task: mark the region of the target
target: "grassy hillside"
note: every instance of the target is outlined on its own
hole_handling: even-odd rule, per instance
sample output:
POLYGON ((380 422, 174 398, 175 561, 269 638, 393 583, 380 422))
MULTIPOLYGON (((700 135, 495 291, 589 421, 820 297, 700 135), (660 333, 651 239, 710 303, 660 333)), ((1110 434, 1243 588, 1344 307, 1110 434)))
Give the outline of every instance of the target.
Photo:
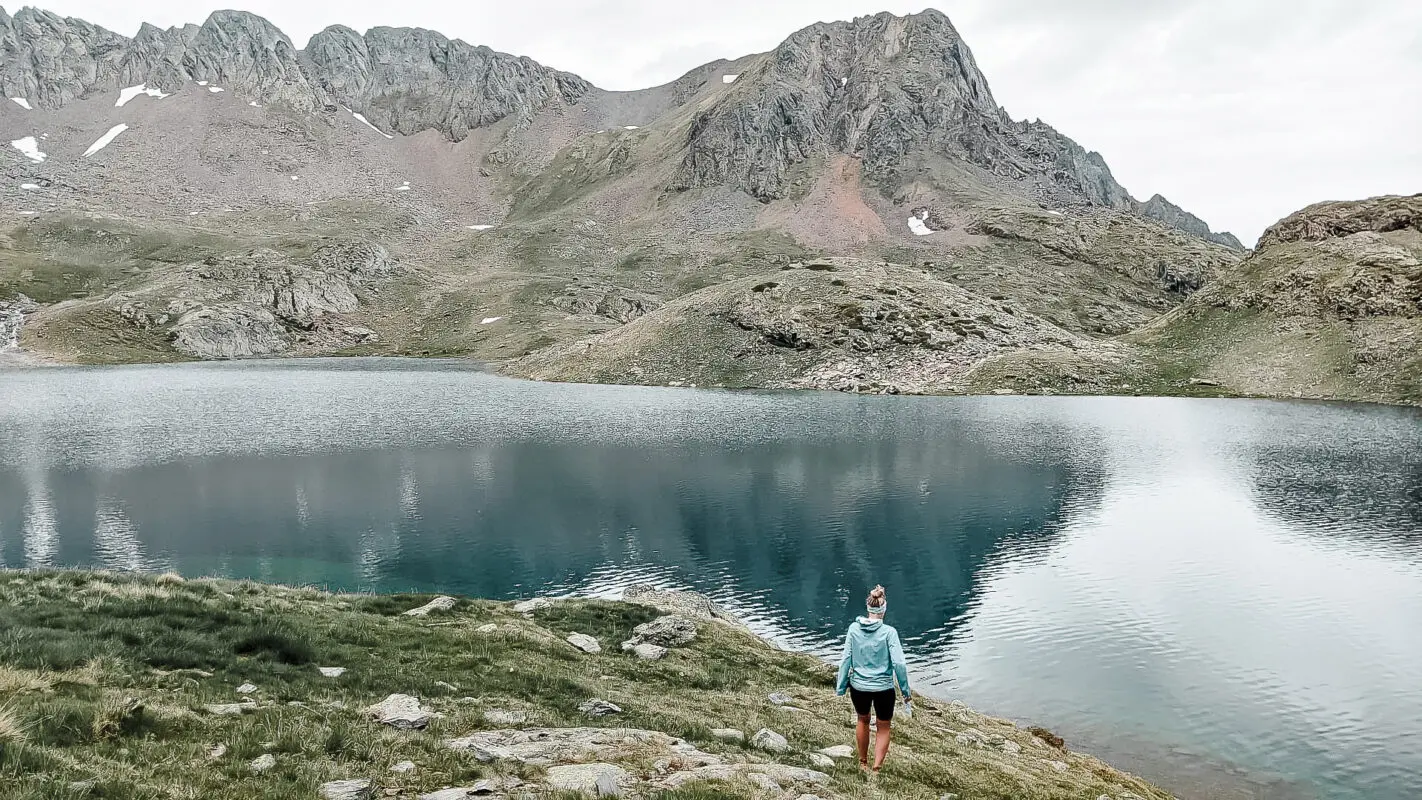
POLYGON ((623 769, 626 796, 708 800, 812 794, 821 798, 1059 798, 1163 798, 1169 795, 1092 758, 1053 747, 1029 732, 962 707, 923 700, 918 715, 895 725, 896 748, 881 777, 869 779, 849 759, 826 762, 819 749, 853 742, 847 701, 833 697, 831 669, 810 657, 779 651, 732 624, 702 619, 695 639, 657 661, 641 660, 617 647, 638 625, 663 616, 649 605, 564 600, 525 614, 504 603, 465 599, 423 618, 403 614, 432 598, 417 595, 355 596, 237 582, 72 572, 0 573, 0 784, 6 800, 74 798, 243 800, 313 798, 329 780, 369 780, 374 797, 407 797, 489 781, 505 796, 577 798, 586 795, 550 789, 566 760, 605 762, 623 769), (447 743, 456 737, 518 738, 512 726, 556 739, 564 728, 605 727, 601 741, 640 737, 637 742, 521 760, 453 749, 447 743), (398 730, 370 719, 362 710, 396 692, 411 695, 440 716, 422 730, 398 730), (777 754, 712 734, 722 728, 775 730, 789 741, 777 754), (593 720, 578 708, 592 697, 613 702, 623 711, 593 720), (604 650, 590 656, 564 641, 573 632, 595 636, 604 650), (795 709, 778 708, 766 699, 774 691, 788 694, 795 709), (327 677, 317 667, 344 667, 340 677, 327 677), (783 786, 767 793, 767 777, 783 786))
POLYGON ((1288 217, 1265 233, 1258 250, 1236 268, 1225 272, 1179 308, 1127 338, 1142 346, 1163 374, 1213 385, 1230 394, 1422 404, 1422 286, 1422 199, 1421 195, 1315 205, 1288 217))

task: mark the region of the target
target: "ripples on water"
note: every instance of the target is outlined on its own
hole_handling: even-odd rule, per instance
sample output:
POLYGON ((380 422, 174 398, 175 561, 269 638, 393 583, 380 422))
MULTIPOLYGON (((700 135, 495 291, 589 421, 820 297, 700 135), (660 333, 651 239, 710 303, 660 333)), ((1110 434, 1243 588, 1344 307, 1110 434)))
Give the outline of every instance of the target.
POLYGON ((614 597, 632 582, 706 591, 780 644, 832 658, 869 585, 884 583, 919 686, 1013 718, 1047 724, 1072 742, 1198 797, 1422 798, 1422 417, 1413 411, 1335 405, 1105 398, 872 398, 810 393, 744 393, 534 384, 498 379, 448 365, 355 361, 0 373, 0 566, 82 565, 237 576, 346 589, 453 591, 501 598, 562 593, 614 597))

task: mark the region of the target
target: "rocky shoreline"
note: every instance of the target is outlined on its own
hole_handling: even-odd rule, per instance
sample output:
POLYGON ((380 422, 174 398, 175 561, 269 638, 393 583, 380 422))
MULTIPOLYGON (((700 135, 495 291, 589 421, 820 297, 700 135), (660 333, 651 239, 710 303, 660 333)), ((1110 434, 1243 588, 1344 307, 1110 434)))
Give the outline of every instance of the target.
POLYGON ((470 797, 774 798, 778 800, 897 798, 1091 798, 1095 800, 1164 800, 1171 795, 1086 755, 1071 752, 1047 732, 984 716, 961 705, 922 698, 917 715, 896 725, 896 749, 882 776, 870 781, 854 764, 850 714, 832 689, 832 669, 812 657, 782 651, 759 639, 703 596, 641 588, 622 601, 547 600, 501 603, 452 597, 343 595, 245 582, 80 572, 7 572, 0 583, 0 604, 9 609, 0 629, 19 643, 0 654, 0 770, 11 758, 25 761, 14 797, 27 800, 65 791, 76 797, 128 798, 175 792, 218 800, 271 796, 356 800, 379 797, 442 800, 470 797))

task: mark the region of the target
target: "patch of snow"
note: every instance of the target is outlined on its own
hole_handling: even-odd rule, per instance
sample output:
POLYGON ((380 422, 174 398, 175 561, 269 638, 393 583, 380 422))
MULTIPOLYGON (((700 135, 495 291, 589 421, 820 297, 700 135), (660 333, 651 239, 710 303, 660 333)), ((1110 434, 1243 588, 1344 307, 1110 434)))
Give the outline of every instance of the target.
POLYGON ((220 93, 226 91, 220 87, 213 86, 208 88, 209 93, 220 93))
POLYGON ((934 233, 926 224, 923 219, 915 216, 910 216, 907 221, 910 229, 914 234, 919 236, 928 235, 934 233))
POLYGON ((352 116, 357 120, 381 135, 388 139, 394 139, 393 135, 384 132, 370 122, 361 113, 352 113, 352 116))
POLYGON ((21 211, 20 214, 28 216, 29 215, 34 215, 38 212, 32 211, 21 211))
POLYGON ((407 185, 402 185, 404 186, 396 187, 394 191, 399 192, 406 192, 411 190, 411 187, 407 185))
POLYGON ((115 107, 122 107, 139 95, 147 95, 156 99, 160 99, 170 96, 157 89, 150 89, 144 83, 136 86, 122 89, 119 97, 115 104, 115 107))
POLYGON ((193 211, 188 215, 192 216, 196 216, 200 214, 202 212, 198 211, 193 211))
POLYGON ((1062 212, 1057 210, 1049 210, 1048 213, 1053 215, 1060 216, 1062 215, 1062 212))
POLYGON ((723 84, 729 84, 734 83, 737 78, 738 78, 738 74, 727 74, 722 76, 723 84))
POLYGON ((200 86, 207 86, 209 82, 204 80, 205 81, 199 81, 196 83, 200 86))
POLYGON ((11 146, 18 150, 29 159, 36 163, 41 163, 47 158, 47 154, 40 151, 38 147, 38 142, 34 136, 31 136, 9 142, 11 146))
POLYGON ((113 127, 95 142, 83 153, 83 157, 89 157, 103 149, 111 143, 122 133, 127 130, 129 126, 125 124, 120 124, 113 127))
POLYGON ((11 100, 26 110, 33 110, 32 107, 26 98, 20 97, 12 97, 11 100))
POLYGON ((841 86, 843 87, 847 85, 847 77, 842 77, 841 82, 841 86))
POLYGON ((624 126, 625 131, 626 130, 635 130, 639 129, 639 126, 624 126))
POLYGON ((252 107, 261 108, 262 106, 258 103, 255 101, 249 101, 248 105, 252 107))
POLYGON ((19 186, 23 190, 37 190, 42 188, 40 185, 32 183, 24 183, 19 186))
POLYGON ((495 227, 494 225, 489 225, 486 224, 482 225, 473 225, 465 226, 469 229, 477 231, 482 231, 491 229, 495 227))
POLYGON ((605 130, 600 130, 596 133, 598 134, 602 134, 606 132, 605 130))
POLYGON ((492 317, 484 318, 481 323, 484 325, 491 324, 500 320, 504 317, 501 316, 492 317))
POLYGON ((297 181, 300 179, 299 176, 294 175, 290 177, 292 181, 297 181))

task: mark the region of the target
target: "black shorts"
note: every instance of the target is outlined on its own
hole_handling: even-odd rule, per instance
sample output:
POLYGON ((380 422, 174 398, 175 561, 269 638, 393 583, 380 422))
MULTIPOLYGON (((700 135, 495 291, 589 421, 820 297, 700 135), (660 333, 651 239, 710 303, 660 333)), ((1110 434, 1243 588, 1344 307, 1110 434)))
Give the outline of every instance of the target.
POLYGON ((848 689, 857 715, 863 717, 869 715, 872 706, 875 715, 878 720, 887 722, 892 720, 894 713, 896 701, 896 692, 892 689, 875 692, 866 692, 858 690, 852 686, 848 689))

